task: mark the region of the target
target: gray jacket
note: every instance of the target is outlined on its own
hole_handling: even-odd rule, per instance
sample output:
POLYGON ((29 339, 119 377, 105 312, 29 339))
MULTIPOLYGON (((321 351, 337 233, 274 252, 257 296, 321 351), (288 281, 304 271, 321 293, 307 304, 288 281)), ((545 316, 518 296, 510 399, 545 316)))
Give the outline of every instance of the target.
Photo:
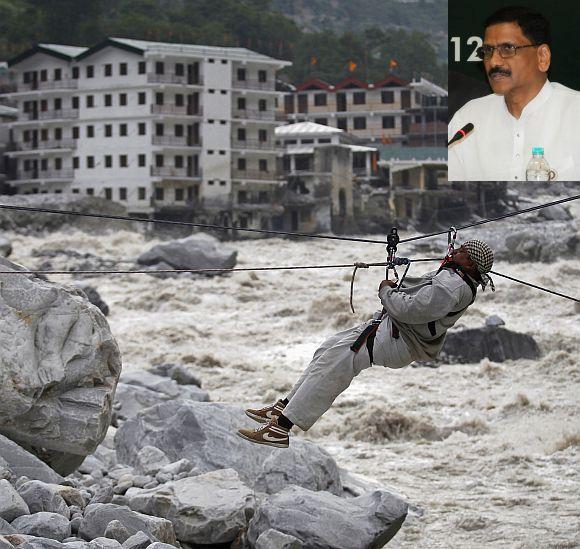
MULTIPOLYGON (((451 269, 442 269, 438 274, 436 270, 421 277, 406 277, 400 290, 386 286, 381 289, 379 296, 388 315, 399 330, 401 336, 407 345, 413 360, 434 360, 442 348, 447 330, 454 325, 474 299, 471 288, 461 276, 451 269), (455 312, 459 314, 448 315, 455 312)), ((478 283, 471 278, 474 287, 478 283)))

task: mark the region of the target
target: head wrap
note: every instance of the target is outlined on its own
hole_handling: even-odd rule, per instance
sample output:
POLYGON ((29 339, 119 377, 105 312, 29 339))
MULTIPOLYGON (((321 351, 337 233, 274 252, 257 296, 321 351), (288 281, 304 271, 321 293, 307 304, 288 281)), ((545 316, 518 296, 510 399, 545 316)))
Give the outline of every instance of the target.
POLYGON ((493 251, 487 243, 481 240, 475 239, 471 239, 466 241, 462 244, 468 251, 470 259, 476 264, 481 280, 482 287, 484 290, 488 283, 489 283, 493 291, 495 291, 494 283, 489 275, 487 274, 491 269, 493 265, 494 257, 493 251))

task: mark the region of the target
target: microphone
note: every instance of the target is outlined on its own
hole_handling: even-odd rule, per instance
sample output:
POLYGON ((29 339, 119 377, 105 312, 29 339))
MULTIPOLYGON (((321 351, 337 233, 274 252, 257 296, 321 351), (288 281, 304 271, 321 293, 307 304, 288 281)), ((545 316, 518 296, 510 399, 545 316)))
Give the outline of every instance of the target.
POLYGON ((462 129, 458 130, 451 140, 448 143, 448 147, 454 143, 462 139, 468 135, 474 129, 474 125, 471 123, 467 123, 462 129))

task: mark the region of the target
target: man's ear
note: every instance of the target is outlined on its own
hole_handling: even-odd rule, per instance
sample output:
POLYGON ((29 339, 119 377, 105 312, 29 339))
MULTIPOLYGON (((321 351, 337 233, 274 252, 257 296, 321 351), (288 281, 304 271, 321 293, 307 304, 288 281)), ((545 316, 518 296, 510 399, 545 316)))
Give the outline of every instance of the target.
POLYGON ((538 47, 537 53, 538 63, 538 68, 540 71, 545 73, 548 72, 551 62, 551 52, 550 48, 547 44, 543 44, 538 47))

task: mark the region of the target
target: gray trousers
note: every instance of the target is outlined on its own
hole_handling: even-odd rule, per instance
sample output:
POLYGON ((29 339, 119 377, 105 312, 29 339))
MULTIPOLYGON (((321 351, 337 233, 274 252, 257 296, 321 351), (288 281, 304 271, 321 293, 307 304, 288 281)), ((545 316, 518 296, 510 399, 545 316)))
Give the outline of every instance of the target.
MULTIPOLYGON (((305 432, 328 410, 338 395, 348 388, 354 378, 363 370, 372 366, 366 345, 362 347, 358 353, 353 352, 350 347, 356 340, 368 323, 360 325, 338 333, 326 339, 316 351, 309 365, 302 374, 287 397, 289 401, 282 414, 305 432)), ((410 363, 412 359, 407 360, 405 355, 403 362, 393 366, 398 368, 410 363)), ((381 341, 380 346, 391 343, 389 335, 386 341, 381 341)), ((378 350, 379 338, 376 338, 374 350, 378 350)), ((392 349, 401 344, 393 340, 392 349)))

